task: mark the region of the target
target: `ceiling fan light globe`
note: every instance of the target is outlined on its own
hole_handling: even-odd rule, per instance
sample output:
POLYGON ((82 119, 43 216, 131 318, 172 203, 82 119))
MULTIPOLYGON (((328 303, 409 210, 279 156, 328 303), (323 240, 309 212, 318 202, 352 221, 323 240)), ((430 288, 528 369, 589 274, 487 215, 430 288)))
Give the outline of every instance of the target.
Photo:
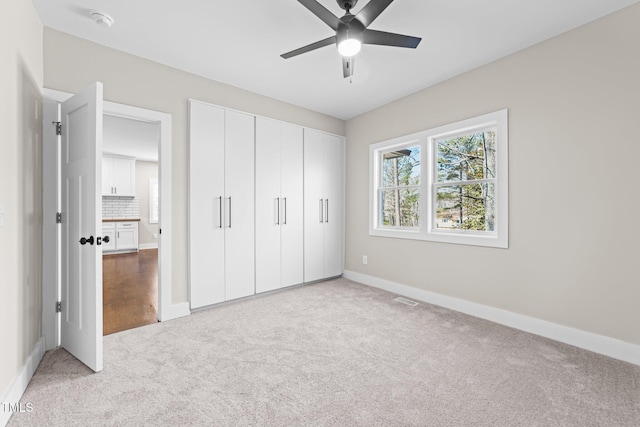
POLYGON ((342 41, 338 45, 338 50, 341 55, 345 57, 350 57, 356 55, 361 49, 362 44, 359 40, 355 39, 347 39, 342 41))

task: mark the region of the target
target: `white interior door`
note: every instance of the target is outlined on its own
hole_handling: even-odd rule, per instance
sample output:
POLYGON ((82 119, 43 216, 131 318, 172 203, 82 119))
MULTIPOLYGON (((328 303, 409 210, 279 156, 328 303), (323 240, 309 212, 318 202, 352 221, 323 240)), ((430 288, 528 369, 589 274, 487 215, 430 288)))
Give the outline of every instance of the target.
POLYGON ((97 82, 61 104, 62 135, 61 140, 61 204, 62 208, 61 247, 62 254, 61 283, 61 345, 95 372, 102 371, 103 365, 102 249, 99 244, 102 239, 101 207, 103 96, 102 83, 97 82))

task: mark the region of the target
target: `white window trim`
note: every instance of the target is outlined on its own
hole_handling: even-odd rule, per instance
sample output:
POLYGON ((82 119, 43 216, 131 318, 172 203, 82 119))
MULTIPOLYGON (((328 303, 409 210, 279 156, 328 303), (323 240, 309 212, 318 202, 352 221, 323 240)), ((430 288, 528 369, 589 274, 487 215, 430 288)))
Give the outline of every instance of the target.
MULTIPOLYGON (((423 144, 423 140, 418 138, 414 139, 403 139, 401 144, 393 144, 378 150, 378 153, 382 153, 404 149, 417 146, 420 146, 422 151, 423 144)), ((380 156, 376 154, 375 159, 376 164, 375 177, 376 181, 372 183, 375 187, 374 191, 376 191, 376 197, 379 198, 380 194, 379 190, 380 178, 382 171, 382 165, 380 161, 380 156)), ((415 228, 394 226, 386 226, 382 225, 377 228, 383 230, 406 232, 418 232, 420 228, 416 227, 415 228)), ((378 224, 379 217, 378 216, 380 212, 378 203, 377 202, 375 216, 376 220, 375 224, 378 224)), ((422 191, 423 187, 422 182, 423 178, 421 172, 419 190, 422 191)), ((420 156, 420 164, 423 164, 424 157, 421 150, 420 156)), ((422 215, 422 207, 420 210, 420 215, 422 215)))
POLYGON ((373 236, 398 238, 501 248, 508 248, 508 110, 506 109, 412 134, 380 142, 370 145, 369 172, 369 234, 373 236), (439 230, 434 227, 434 205, 435 159, 434 140, 488 126, 495 126, 497 130, 496 151, 496 189, 495 216, 496 230, 492 232, 476 232, 461 230, 439 230), (379 226, 379 196, 380 152, 420 145, 421 149, 420 170, 420 227, 413 229, 402 229, 398 227, 379 226))

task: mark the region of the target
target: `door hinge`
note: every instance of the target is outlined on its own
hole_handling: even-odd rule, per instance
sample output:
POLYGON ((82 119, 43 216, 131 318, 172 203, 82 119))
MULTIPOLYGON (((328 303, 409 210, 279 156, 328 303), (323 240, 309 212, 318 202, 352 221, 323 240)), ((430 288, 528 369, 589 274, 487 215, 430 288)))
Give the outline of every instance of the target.
POLYGON ((60 313, 62 312, 62 308, 61 301, 57 301, 56 304, 56 313, 60 313))
POLYGON ((56 126, 56 134, 57 136, 61 136, 62 134, 62 126, 61 122, 57 121, 55 121, 51 123, 54 123, 56 126))
POLYGON ((56 222, 57 224, 61 224, 62 222, 62 214, 61 212, 57 212, 56 215, 56 222))

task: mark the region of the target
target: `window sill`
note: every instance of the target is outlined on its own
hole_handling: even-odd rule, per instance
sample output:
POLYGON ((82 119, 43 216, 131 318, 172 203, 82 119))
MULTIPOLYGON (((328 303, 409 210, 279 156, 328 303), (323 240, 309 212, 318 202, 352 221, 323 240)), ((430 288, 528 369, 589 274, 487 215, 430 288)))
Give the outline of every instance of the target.
POLYGON ((456 244, 476 246, 500 248, 504 249, 508 248, 508 239, 506 236, 502 238, 496 235, 484 235, 464 234, 452 232, 435 232, 425 233, 415 230, 385 229, 376 229, 374 228, 369 230, 369 236, 381 237, 429 241, 434 242, 456 244))

